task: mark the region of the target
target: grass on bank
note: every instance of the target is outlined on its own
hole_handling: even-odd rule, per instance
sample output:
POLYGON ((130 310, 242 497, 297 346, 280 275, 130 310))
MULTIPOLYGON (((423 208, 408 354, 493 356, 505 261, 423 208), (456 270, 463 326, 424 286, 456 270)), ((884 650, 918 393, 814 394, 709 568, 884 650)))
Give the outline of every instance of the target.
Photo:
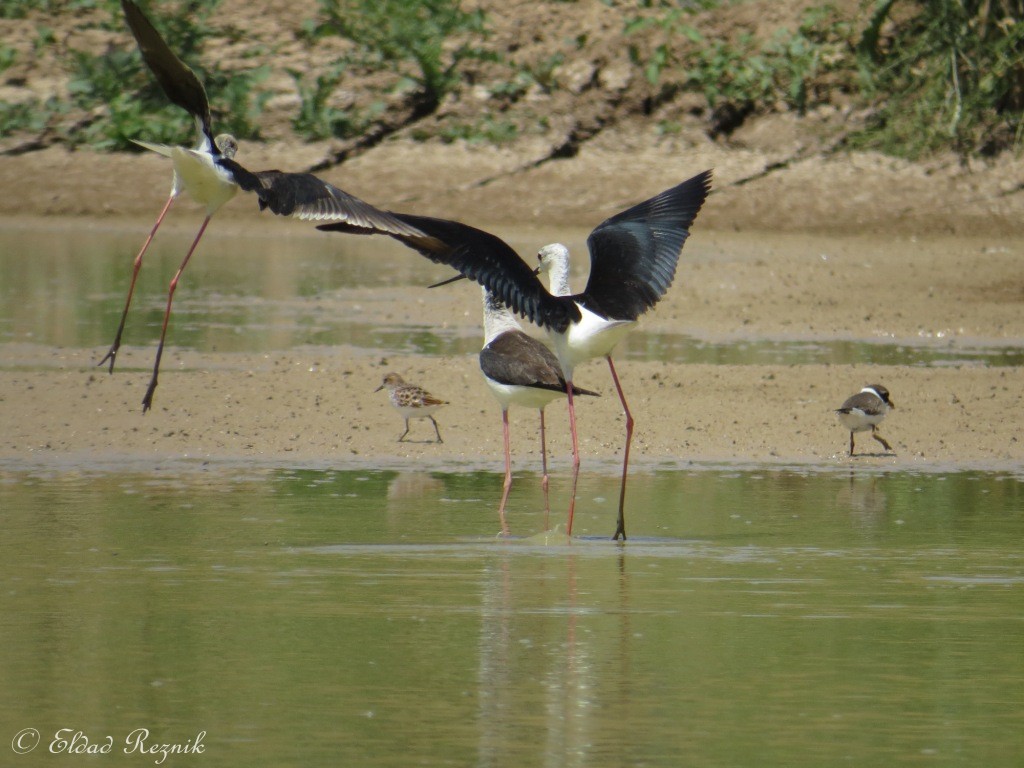
MULTIPOLYGON (((650 86, 655 101, 669 101, 682 93, 702 95, 709 134, 727 135, 750 116, 775 111, 806 112, 824 104, 852 106, 867 118, 848 138, 849 144, 911 158, 951 149, 966 157, 1020 149, 1024 132, 1024 0, 863 0, 858 6, 821 4, 808 8, 793 26, 762 38, 746 32, 726 40, 711 33, 716 15, 729 10, 730 0, 644 0, 626 5, 604 0, 620 11, 633 65, 650 86)), ((291 125, 303 140, 358 136, 400 103, 413 121, 435 112, 448 95, 463 93, 479 82, 481 67, 502 68, 508 75, 489 89, 494 99, 515 100, 533 86, 551 92, 559 88, 558 69, 572 63, 572 53, 559 52, 532 67, 508 65, 506 52, 491 49, 487 17, 479 9, 465 10, 458 0, 319 0, 316 16, 303 22, 300 37, 310 47, 332 36, 346 41, 346 53, 319 74, 288 70, 301 103, 291 125), (380 73, 381 92, 361 109, 339 107, 337 97, 347 72, 380 73)), ((131 137, 175 143, 192 134, 188 117, 167 102, 131 44, 92 53, 73 49, 58 51, 69 72, 68 98, 0 105, 0 134, 55 132, 62 142, 128 149, 131 137)), ((152 6, 152 16, 172 47, 202 78, 212 97, 218 128, 244 138, 259 138, 259 116, 270 94, 260 88, 270 73, 271 51, 250 49, 253 67, 226 70, 207 51, 208 42, 238 35, 216 17, 219 0, 180 0, 152 6)), ((33 51, 59 45, 45 15, 78 11, 88 27, 124 31, 118 0, 0 0, 0 18, 36 18, 33 51)), ((484 104, 477 118, 462 117, 415 136, 500 142, 515 139, 518 126, 484 104)), ((19 52, 11 45, 0 44, 0 74, 19 64, 19 52)))
POLYGON ((988 155, 1020 148, 1024 131, 1024 0, 878 0, 860 3, 859 22, 829 3, 806 9, 796 27, 762 39, 744 33, 731 40, 712 39, 698 27, 699 18, 723 3, 661 4, 658 12, 635 16, 626 23, 627 36, 654 27, 663 32, 662 41, 652 47, 632 46, 632 57, 651 83, 667 90, 699 90, 708 100, 711 134, 730 132, 751 114, 784 108, 801 113, 823 104, 842 102, 867 111, 866 125, 849 136, 852 145, 912 158, 951 149, 963 156, 988 155))

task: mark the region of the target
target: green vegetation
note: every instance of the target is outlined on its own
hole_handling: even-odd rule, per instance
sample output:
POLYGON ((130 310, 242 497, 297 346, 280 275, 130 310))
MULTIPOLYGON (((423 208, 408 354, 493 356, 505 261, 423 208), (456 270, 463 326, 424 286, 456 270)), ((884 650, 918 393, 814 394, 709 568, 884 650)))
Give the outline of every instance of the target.
POLYGON ((704 93, 713 108, 719 100, 755 104, 771 104, 779 102, 802 113, 819 101, 813 94, 815 82, 826 72, 837 68, 843 60, 841 37, 845 31, 845 25, 831 20, 828 8, 815 8, 807 12, 795 32, 780 31, 767 41, 760 41, 743 34, 735 46, 721 41, 706 41, 698 34, 694 37, 698 50, 688 74, 688 81, 704 93))
POLYGON ((626 26, 627 35, 655 28, 668 40, 655 46, 645 55, 637 44, 630 47, 630 54, 652 85, 659 86, 664 78, 675 75, 678 81, 666 87, 669 93, 696 90, 703 94, 711 111, 711 135, 731 132, 750 114, 785 107, 801 113, 829 100, 829 88, 820 86, 823 80, 846 67, 849 25, 838 19, 830 5, 806 10, 796 30, 780 30, 767 40, 743 32, 735 40, 713 39, 694 25, 697 8, 689 7, 671 7, 659 16, 632 19, 626 26))
MULTIPOLYGON (((662 8, 663 12, 657 16, 636 16, 626 21, 625 28, 626 35, 634 35, 653 28, 659 30, 670 40, 684 40, 694 43, 700 42, 703 38, 690 21, 700 8, 694 7, 679 7, 669 6, 662 8)), ((659 83, 664 69, 682 64, 682 60, 674 44, 667 42, 660 42, 645 54, 637 44, 630 45, 629 50, 630 56, 634 63, 642 68, 647 79, 653 86, 659 83)), ((640 3, 641 8, 651 8, 651 3, 640 3)))
MULTIPOLYGON (((136 149, 130 140, 140 138, 155 142, 176 143, 191 139, 194 130, 190 116, 169 102, 133 46, 126 49, 111 48, 99 55, 73 49, 64 52, 70 71, 68 86, 70 105, 54 99, 0 106, 0 128, 8 132, 55 130, 70 146, 86 143, 105 149, 136 149), (81 114, 69 123, 63 122, 74 108, 81 114)), ((202 52, 205 41, 219 32, 208 23, 220 0, 193 0, 178 13, 163 13, 155 22, 172 48, 194 69, 209 91, 218 131, 228 131, 240 138, 258 137, 257 119, 266 97, 254 88, 270 71, 265 65, 240 73, 204 66, 202 52)), ((27 5, 44 10, 94 9, 100 12, 92 25, 107 29, 125 29, 118 0, 40 0, 27 5)), ((51 29, 38 24, 35 50, 58 45, 51 29)))
POLYGON ((117 4, 116 0, 0 0, 0 18, 14 19, 25 18, 34 12, 49 13, 53 14, 60 13, 75 12, 97 8, 113 9, 117 4))
POLYGON ((459 67, 466 59, 481 59, 489 57, 476 42, 482 42, 486 35, 483 11, 464 11, 456 0, 320 0, 322 19, 309 30, 313 39, 333 34, 339 35, 355 44, 355 51, 349 58, 350 64, 371 69, 390 69, 415 88, 415 113, 428 114, 436 109, 444 96, 456 88, 460 81, 459 67), (462 40, 456 44, 447 45, 456 35, 462 40))
POLYGON ((24 132, 38 134, 44 131, 53 116, 61 114, 65 111, 56 99, 51 99, 44 103, 32 102, 11 104, 0 102, 0 136, 24 132))
POLYGON ((491 115, 486 115, 471 123, 459 123, 443 127, 440 131, 440 138, 447 143, 451 143, 457 140, 464 140, 470 143, 485 142, 498 145, 514 141, 519 135, 518 129, 511 121, 495 120, 491 115))
POLYGON ((311 85, 302 73, 290 69, 289 73, 295 81, 300 97, 300 108, 292 123, 293 127, 298 134, 309 140, 320 140, 332 137, 348 138, 361 135, 372 122, 379 117, 384 110, 384 105, 378 101, 370 109, 362 112, 338 108, 329 104, 330 97, 338 86, 345 72, 344 66, 338 66, 333 73, 317 76, 311 85))
POLYGON ((748 114, 786 107, 800 112, 829 101, 838 89, 871 114, 865 127, 850 137, 853 145, 880 149, 891 154, 913 157, 951 148, 963 155, 988 154, 1020 146, 1024 129, 1024 0, 876 0, 866 25, 857 29, 829 4, 809 8, 795 31, 784 30, 765 40, 743 33, 733 40, 710 39, 697 29, 697 14, 710 5, 660 7, 657 15, 632 18, 625 27, 630 35, 654 28, 669 40, 646 50, 635 44, 630 53, 652 84, 673 91, 699 89, 725 132, 739 124, 748 114), (669 77, 685 72, 682 82, 668 83, 669 77))
MULTIPOLYGON (((117 149, 132 148, 131 139, 143 137, 150 142, 179 143, 193 135, 192 120, 182 109, 170 104, 135 48, 112 50, 98 56, 72 51, 75 70, 70 86, 74 104, 86 110, 98 103, 109 105, 109 117, 86 126, 71 138, 72 142, 86 141, 100 147, 117 149)), ((194 70, 207 89, 218 132, 229 132, 241 139, 258 137, 257 119, 265 99, 254 87, 268 75, 269 70, 265 65, 243 72, 226 72, 216 65, 205 66, 202 51, 206 40, 218 32, 209 22, 221 0, 200 0, 186 4, 179 13, 164 12, 154 21, 172 49, 194 70)), ((123 26, 120 7, 114 3, 113 19, 123 26)))
POLYGON ((15 49, 4 45, 0 45, 0 73, 7 69, 15 63, 17 56, 15 49))
MULTIPOLYGON (((1021 148, 1024 132, 1024 0, 860 0, 860 6, 820 4, 807 9, 795 25, 757 36, 742 25, 728 23, 729 13, 743 13, 742 0, 642 0, 629 4, 604 1, 621 10, 632 62, 652 89, 645 106, 670 103, 684 93, 701 94, 711 135, 728 134, 750 116, 775 111, 805 112, 833 104, 858 115, 847 127, 846 144, 913 158, 950 149, 967 156, 1021 148)), ((291 126, 302 139, 350 138, 387 125, 385 132, 435 113, 448 96, 464 97, 472 87, 485 94, 478 99, 453 98, 442 119, 413 133, 419 137, 507 142, 546 122, 544 113, 525 118, 509 108, 529 92, 556 94, 567 86, 558 77, 588 46, 587 32, 552 43, 533 58, 494 48, 482 9, 465 10, 459 0, 319 0, 318 16, 304 24, 309 45, 329 40, 333 58, 326 72, 289 69, 301 102, 291 126), (345 76, 362 79, 355 98, 337 98, 345 76)), ((133 137, 176 144, 192 135, 188 115, 169 104, 133 46, 112 47, 101 53, 62 49, 65 43, 47 26, 45 14, 80 12, 82 26, 124 32, 118 0, 0 0, 0 18, 38 18, 33 45, 37 56, 57 52, 69 70, 69 99, 0 104, 0 131, 50 133, 71 144, 87 143, 111 149, 128 148, 133 137)), ((210 39, 235 34, 213 21, 220 0, 162 1, 154 20, 174 50, 193 67, 208 89, 218 128, 242 138, 259 138, 258 117, 268 97, 258 86, 269 73, 269 65, 227 72, 203 50, 210 39)), ((14 47, 0 45, 0 72, 26 68, 25 56, 14 47)), ((657 126, 663 134, 683 130, 682 116, 670 115, 657 126)))
POLYGON ((862 34, 856 52, 867 97, 877 108, 868 130, 859 139, 860 143, 893 153, 915 156, 950 146, 962 155, 992 154, 1009 147, 1020 147, 1024 130, 1024 0, 923 0, 911 3, 881 0, 862 34), (883 32, 888 24, 894 29, 890 35, 883 32))
POLYGON ((50 3, 49 0, 0 0, 0 18, 7 19, 14 19, 25 18, 32 11, 44 11, 49 10, 50 3))
POLYGON ((526 67, 520 75, 541 87, 546 92, 553 92, 558 85, 554 75, 556 69, 564 64, 564 54, 558 52, 541 60, 535 65, 526 67))

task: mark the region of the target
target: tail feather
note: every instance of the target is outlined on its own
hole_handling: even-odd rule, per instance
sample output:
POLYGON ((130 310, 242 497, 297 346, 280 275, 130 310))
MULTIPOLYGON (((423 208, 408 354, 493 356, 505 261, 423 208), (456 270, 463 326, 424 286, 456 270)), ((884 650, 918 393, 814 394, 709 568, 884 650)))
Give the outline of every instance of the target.
POLYGON ((172 153, 173 147, 163 144, 157 144, 133 139, 132 142, 139 146, 167 157, 171 157, 172 153))

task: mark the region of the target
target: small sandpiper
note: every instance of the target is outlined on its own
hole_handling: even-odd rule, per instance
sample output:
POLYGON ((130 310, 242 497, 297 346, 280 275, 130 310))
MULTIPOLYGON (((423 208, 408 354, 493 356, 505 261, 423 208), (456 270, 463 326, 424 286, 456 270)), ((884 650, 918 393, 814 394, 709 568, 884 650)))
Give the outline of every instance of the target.
POLYGON ((377 392, 386 388, 392 405, 396 408, 405 420, 405 430, 397 440, 402 443, 409 432, 409 420, 413 418, 428 418, 433 424, 437 438, 436 442, 443 443, 437 423, 432 414, 437 409, 449 403, 436 397, 419 386, 405 382, 399 374, 391 372, 385 375, 382 384, 374 391, 377 392))
POLYGON ((854 433, 870 430, 873 438, 882 444, 887 451, 893 450, 888 442, 876 432, 876 427, 895 406, 890 399, 889 391, 881 384, 874 384, 865 387, 858 393, 848 398, 836 412, 842 425, 850 431, 850 439, 849 456, 854 456, 854 433))

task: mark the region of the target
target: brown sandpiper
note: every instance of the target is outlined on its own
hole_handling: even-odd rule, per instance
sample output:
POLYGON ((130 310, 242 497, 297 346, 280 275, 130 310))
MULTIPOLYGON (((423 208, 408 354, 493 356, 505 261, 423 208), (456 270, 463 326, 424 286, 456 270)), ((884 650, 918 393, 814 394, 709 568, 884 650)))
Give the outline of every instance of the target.
POLYGON ((432 414, 441 407, 450 403, 431 394, 420 386, 405 382, 399 374, 393 372, 385 375, 381 384, 374 392, 387 389, 390 402, 402 416, 405 422, 405 431, 398 437, 398 442, 403 442, 410 430, 409 421, 414 418, 426 418, 430 420, 434 427, 438 443, 443 443, 437 423, 432 414))

